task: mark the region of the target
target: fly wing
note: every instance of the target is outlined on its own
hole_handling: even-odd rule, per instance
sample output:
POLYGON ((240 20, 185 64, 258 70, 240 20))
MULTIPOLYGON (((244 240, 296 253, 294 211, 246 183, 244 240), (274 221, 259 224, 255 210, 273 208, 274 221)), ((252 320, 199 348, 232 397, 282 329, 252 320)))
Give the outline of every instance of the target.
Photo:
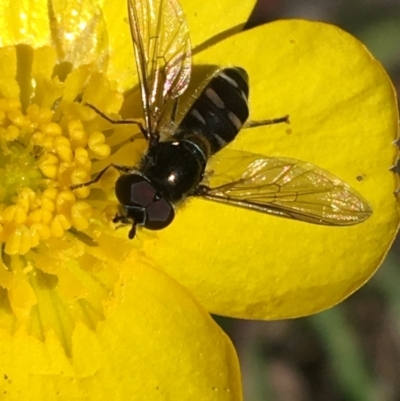
POLYGON ((332 174, 309 163, 300 161, 295 159, 267 157, 239 151, 228 151, 236 155, 223 159, 224 171, 214 171, 210 178, 211 186, 201 186, 198 194, 207 199, 226 203, 274 215, 316 224, 341 226, 357 224, 367 219, 372 214, 372 209, 366 200, 347 184, 332 174))
POLYGON ((158 129, 159 122, 163 117, 171 100, 176 99, 185 91, 189 83, 191 71, 191 49, 188 26, 177 0, 128 0, 128 12, 132 37, 135 51, 137 68, 139 76, 146 128, 150 135, 158 129))

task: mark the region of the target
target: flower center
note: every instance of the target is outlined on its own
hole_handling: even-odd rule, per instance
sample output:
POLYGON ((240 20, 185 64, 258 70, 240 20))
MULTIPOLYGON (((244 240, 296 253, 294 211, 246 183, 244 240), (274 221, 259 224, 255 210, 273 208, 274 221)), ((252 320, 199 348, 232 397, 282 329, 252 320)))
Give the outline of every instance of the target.
MULTIPOLYGON (((114 293, 114 286, 118 279, 120 265, 132 249, 125 234, 116 231, 111 221, 117 209, 113 188, 118 173, 111 169, 98 183, 71 190, 71 186, 87 182, 111 162, 124 163, 122 142, 130 144, 128 135, 122 135, 101 117, 80 102, 71 102, 71 90, 76 90, 77 82, 85 82, 79 94, 83 97, 94 88, 115 103, 120 94, 109 89, 109 83, 103 74, 93 73, 85 66, 74 71, 61 82, 58 77, 49 77, 44 86, 27 79, 20 82, 31 82, 36 98, 42 99, 42 106, 32 101, 24 109, 18 100, 7 98, 0 99, 0 243, 0 328, 12 332, 21 328, 42 341, 49 332, 54 332, 69 354, 73 330, 79 321, 94 330, 104 315, 103 307, 114 293), (48 101, 53 107, 43 107, 43 99, 48 101)), ((21 87, 21 92, 32 92, 21 87)), ((132 165, 132 148, 129 152, 132 165)))
MULTIPOLYGON (((2 206, 0 217, 1 230, 0 239, 4 244, 4 252, 9 255, 24 255, 31 249, 37 247, 40 241, 45 241, 52 237, 62 238, 66 230, 74 228, 80 231, 88 227, 93 207, 87 202, 79 201, 69 187, 73 184, 90 180, 91 163, 89 153, 95 158, 104 158, 110 155, 110 147, 104 143, 106 139, 101 132, 86 133, 81 122, 76 120, 69 121, 66 127, 66 133, 58 123, 52 121, 53 113, 48 109, 41 109, 36 105, 29 105, 26 115, 22 115, 18 101, 2 99, 0 103, 1 129, 0 144, 2 152, 0 156, 0 199, 2 206)), ((90 186, 77 190, 77 196, 87 197, 90 191, 90 186)))

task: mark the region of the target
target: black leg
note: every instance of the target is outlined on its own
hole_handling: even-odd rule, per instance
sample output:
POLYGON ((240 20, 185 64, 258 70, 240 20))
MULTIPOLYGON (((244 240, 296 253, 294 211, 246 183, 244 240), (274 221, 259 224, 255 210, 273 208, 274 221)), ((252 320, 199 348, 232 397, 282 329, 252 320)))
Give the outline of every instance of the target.
POLYGON ((73 185, 69 189, 73 190, 91 185, 98 182, 100 179, 105 173, 109 168, 114 168, 119 171, 128 173, 128 172, 132 170, 132 167, 124 166, 117 165, 112 163, 99 172, 95 178, 91 180, 84 183, 73 185))
POLYGON ((98 114, 107 121, 111 123, 112 124, 133 124, 139 127, 140 130, 145 139, 149 141, 150 137, 147 131, 144 127, 139 121, 126 119, 124 120, 116 120, 112 119, 94 106, 90 104, 85 102, 84 105, 90 108, 98 114))

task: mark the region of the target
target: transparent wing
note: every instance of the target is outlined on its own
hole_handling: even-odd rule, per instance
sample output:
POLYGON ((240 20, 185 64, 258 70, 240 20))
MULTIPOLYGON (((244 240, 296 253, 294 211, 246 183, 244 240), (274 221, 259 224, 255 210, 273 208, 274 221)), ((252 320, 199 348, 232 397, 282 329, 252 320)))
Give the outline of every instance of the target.
POLYGON ((168 108, 168 103, 182 94, 188 86, 191 72, 191 50, 188 27, 179 4, 177 0, 128 0, 128 11, 136 58, 136 62, 139 75, 146 127, 150 135, 156 131, 159 123, 168 108))
POLYGON ((222 202, 274 215, 317 224, 328 225, 351 225, 359 223, 367 219, 372 214, 372 209, 366 200, 348 185, 330 173, 309 163, 293 159, 267 157, 244 152, 228 150, 225 154, 226 158, 221 157, 221 163, 214 163, 215 172, 211 172, 210 186, 201 186, 198 195, 211 200, 222 202))

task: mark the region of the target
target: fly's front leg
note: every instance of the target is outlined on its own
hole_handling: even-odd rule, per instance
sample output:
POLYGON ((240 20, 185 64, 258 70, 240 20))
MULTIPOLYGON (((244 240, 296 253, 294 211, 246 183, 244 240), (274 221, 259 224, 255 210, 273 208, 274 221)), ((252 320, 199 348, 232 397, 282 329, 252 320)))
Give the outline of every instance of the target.
POLYGON ((110 168, 114 168, 119 171, 127 173, 131 171, 132 167, 127 166, 123 166, 112 163, 99 172, 96 177, 91 180, 84 183, 69 186, 71 190, 73 190, 84 187, 92 185, 98 182, 101 178, 110 168))
POLYGON ((250 120, 245 123, 243 127, 244 129, 257 127, 262 126, 278 124, 283 123, 290 124, 289 115, 287 115, 282 117, 271 119, 255 121, 250 120))

